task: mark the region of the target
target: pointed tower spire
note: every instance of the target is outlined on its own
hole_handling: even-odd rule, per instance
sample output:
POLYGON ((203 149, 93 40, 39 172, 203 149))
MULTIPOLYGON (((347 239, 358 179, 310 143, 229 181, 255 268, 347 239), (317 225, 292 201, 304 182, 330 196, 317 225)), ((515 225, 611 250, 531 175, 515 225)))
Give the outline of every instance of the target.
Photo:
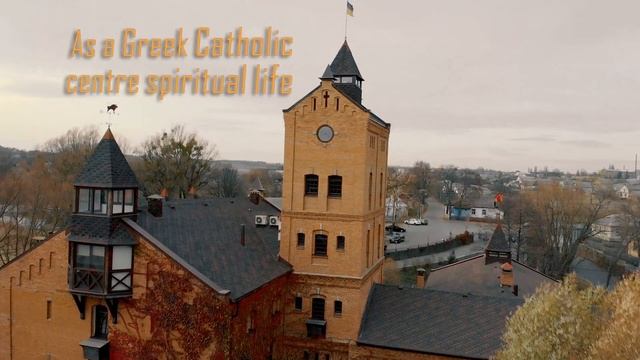
POLYGON ((352 53, 345 38, 345 40, 329 67, 335 80, 334 81, 337 87, 345 93, 355 101, 361 104, 362 96, 362 83, 364 80, 359 70, 352 53))
POLYGON ((328 64, 324 72, 320 78, 322 80, 334 80, 335 78, 335 77, 331 69, 331 66, 329 65, 328 64))

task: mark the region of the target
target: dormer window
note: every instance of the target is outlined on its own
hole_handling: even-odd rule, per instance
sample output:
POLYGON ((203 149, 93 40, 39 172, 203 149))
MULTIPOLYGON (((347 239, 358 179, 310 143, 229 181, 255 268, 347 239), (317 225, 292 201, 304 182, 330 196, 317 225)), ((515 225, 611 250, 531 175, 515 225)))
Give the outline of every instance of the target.
POLYGON ((98 189, 84 188, 80 188, 78 191, 78 207, 77 211, 81 213, 107 214, 107 200, 108 198, 107 191, 98 189))
POLYGON ((134 212, 134 189, 127 189, 123 190, 113 190, 113 214, 131 213, 134 212))
POLYGON ((77 195, 78 200, 77 205, 77 213, 96 214, 107 215, 109 207, 109 196, 111 192, 113 197, 112 204, 112 214, 120 214, 135 213, 135 190, 133 189, 112 190, 89 188, 79 188, 77 195))

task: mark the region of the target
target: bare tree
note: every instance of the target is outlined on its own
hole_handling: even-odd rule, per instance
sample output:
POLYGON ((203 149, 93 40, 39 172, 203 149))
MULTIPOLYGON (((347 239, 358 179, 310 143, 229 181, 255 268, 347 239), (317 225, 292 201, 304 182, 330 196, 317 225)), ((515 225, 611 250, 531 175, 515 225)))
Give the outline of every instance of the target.
POLYGON ((532 253, 538 258, 534 259, 540 270, 549 275, 559 278, 566 274, 570 269, 580 244, 596 234, 592 226, 595 221, 602 217, 604 207, 609 202, 609 197, 604 194, 596 193, 592 196, 586 196, 581 192, 573 189, 563 188, 556 184, 540 186, 537 191, 526 193, 531 212, 529 232, 530 238, 528 246, 538 247, 539 251, 532 253))
POLYGON ((140 152, 143 162, 141 169, 141 177, 148 192, 159 193, 166 189, 171 197, 183 198, 207 188, 212 180, 213 162, 218 155, 214 145, 209 145, 205 140, 200 138, 194 133, 187 133, 182 125, 173 126, 170 131, 155 135, 145 141, 140 152))

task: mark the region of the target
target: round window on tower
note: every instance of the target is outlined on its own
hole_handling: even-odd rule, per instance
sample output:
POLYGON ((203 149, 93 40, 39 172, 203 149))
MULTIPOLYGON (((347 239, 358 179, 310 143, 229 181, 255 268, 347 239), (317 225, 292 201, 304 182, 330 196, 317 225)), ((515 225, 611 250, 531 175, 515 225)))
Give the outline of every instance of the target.
POLYGON ((323 125, 318 128, 317 132, 317 136, 320 141, 326 143, 330 142, 333 138, 334 136, 334 132, 332 128, 328 125, 323 125))

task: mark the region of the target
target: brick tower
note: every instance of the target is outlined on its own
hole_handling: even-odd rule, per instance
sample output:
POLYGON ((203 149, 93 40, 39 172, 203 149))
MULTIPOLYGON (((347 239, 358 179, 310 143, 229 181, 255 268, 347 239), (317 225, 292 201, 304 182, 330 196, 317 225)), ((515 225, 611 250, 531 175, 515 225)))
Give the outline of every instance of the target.
POLYGON ((362 77, 346 40, 332 63, 325 69, 318 86, 284 112, 285 140, 284 175, 280 256, 293 265, 294 271, 286 318, 285 331, 289 345, 311 354, 326 354, 336 358, 348 351, 347 345, 356 338, 369 291, 373 282, 381 282, 384 253, 384 210, 386 194, 387 148, 390 125, 362 105, 362 77))

